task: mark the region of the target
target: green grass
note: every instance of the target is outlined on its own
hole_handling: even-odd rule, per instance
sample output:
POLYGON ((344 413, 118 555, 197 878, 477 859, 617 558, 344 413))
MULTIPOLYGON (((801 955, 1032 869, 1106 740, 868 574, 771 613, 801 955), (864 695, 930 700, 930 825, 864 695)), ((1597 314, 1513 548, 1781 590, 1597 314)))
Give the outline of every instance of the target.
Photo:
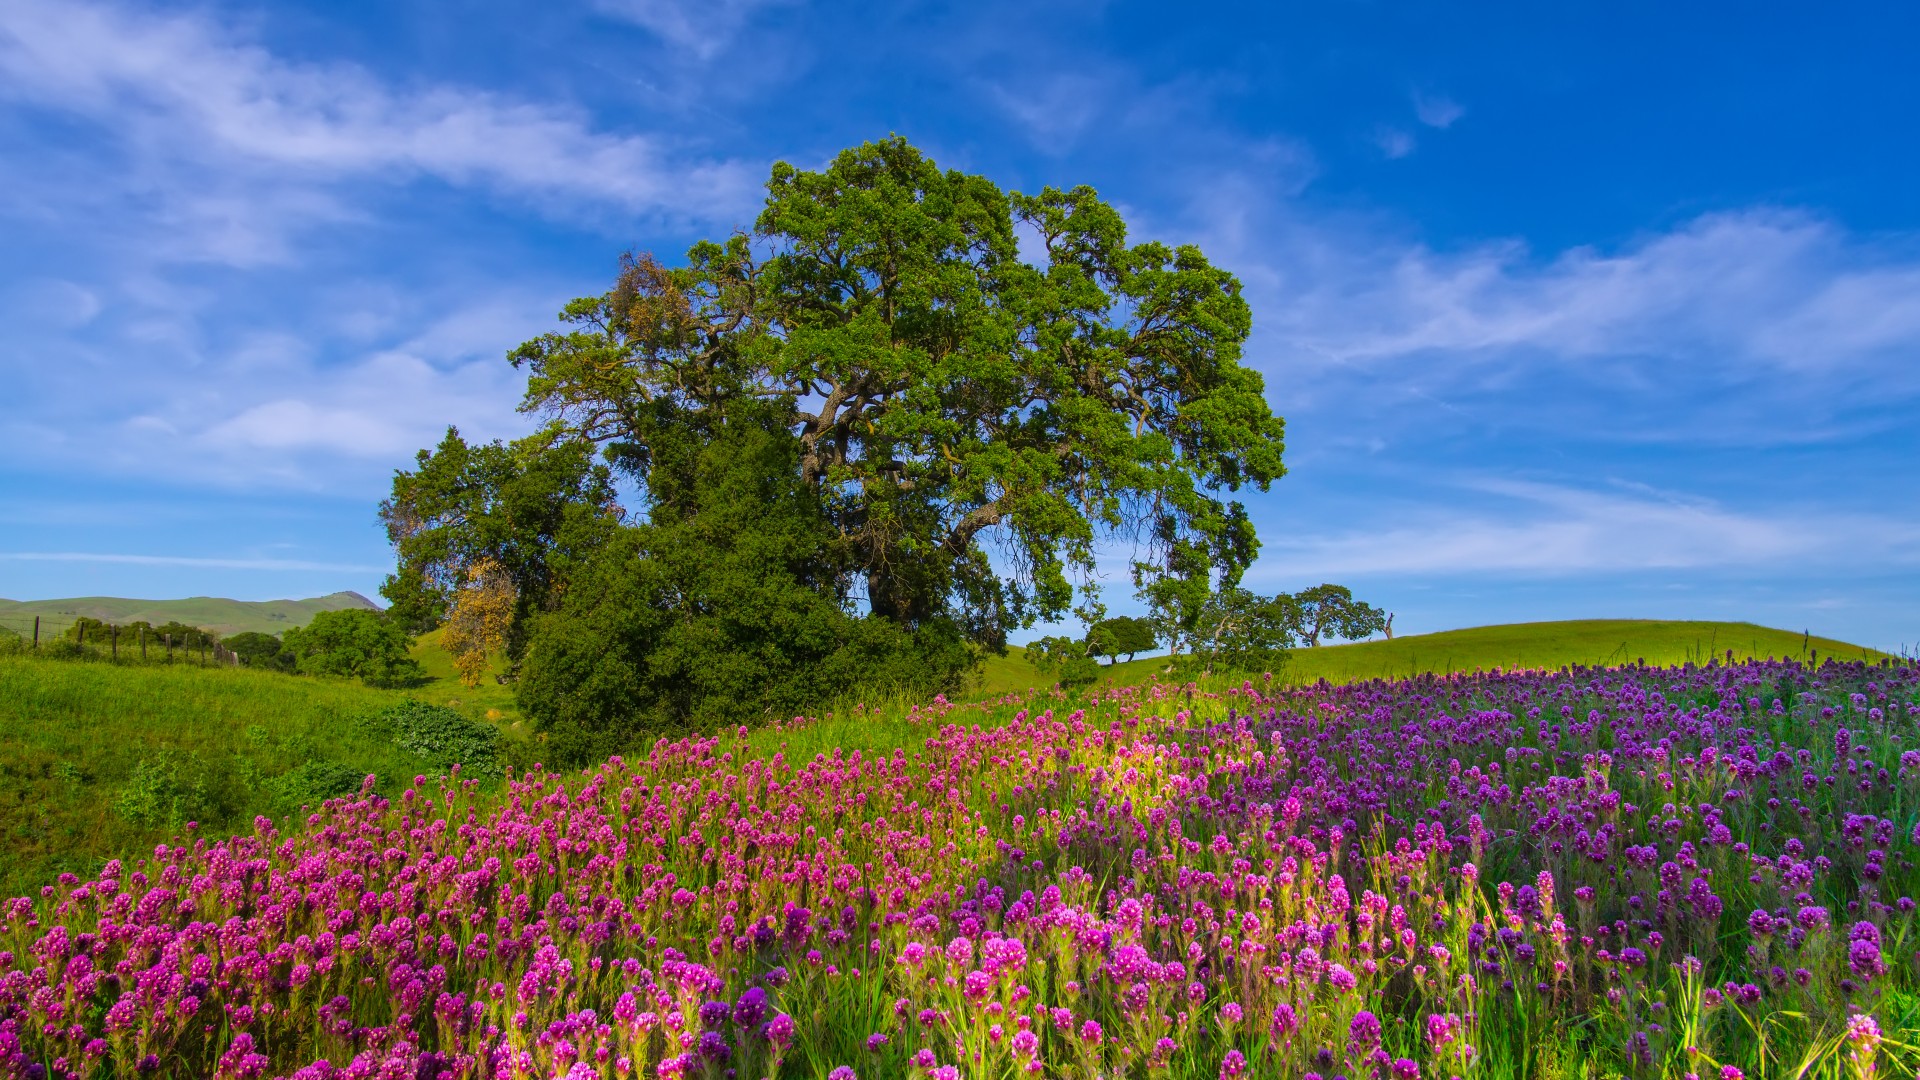
POLYGON ((1821 658, 1878 660, 1890 654, 1827 638, 1734 622, 1638 620, 1581 620, 1488 626, 1376 641, 1295 650, 1284 675, 1288 682, 1303 683, 1323 679, 1334 682, 1494 669, 1552 669, 1572 665, 1619 666, 1643 660, 1657 666, 1702 663, 1732 651, 1736 658, 1810 658, 1816 651, 1821 658))
MULTIPOLYGON (((379 690, 348 682, 216 666, 122 663, 0 655, 0 896, 45 884, 61 871, 88 872, 108 857, 129 855, 175 834, 179 818, 199 819, 210 832, 246 831, 256 813, 281 818, 298 811, 299 799, 287 790, 287 774, 310 762, 330 762, 379 776, 384 790, 432 768, 354 723, 352 717, 381 709, 409 696, 444 705, 449 698, 437 685, 410 691, 379 690), (173 823, 129 818, 124 799, 142 784, 172 798, 179 812, 173 823)), ((530 750, 522 732, 508 731, 509 744, 530 750)), ((476 701, 460 710, 479 719, 485 708, 476 701)))
MULTIPOLYGON (((426 769, 421 762, 357 728, 349 718, 412 696, 501 726, 519 762, 538 759, 540 744, 506 687, 489 678, 476 688, 461 686, 436 634, 428 634, 413 649, 431 681, 405 691, 379 690, 353 683, 218 666, 0 657, 0 896, 44 883, 60 872, 90 870, 106 858, 134 853, 172 834, 168 827, 131 820, 119 806, 136 781, 166 772, 177 778, 210 831, 244 830, 256 813, 281 818, 297 809, 275 784, 308 761, 336 762, 396 782, 426 769)), ((1882 654, 1836 641, 1738 623, 1605 620, 1496 626, 1297 651, 1278 677, 1292 684, 1493 668, 1701 661, 1732 649, 1737 656, 1879 658, 1882 654)), ((919 747, 936 723, 904 723, 917 701, 885 696, 837 703, 821 710, 818 721, 797 729, 764 728, 749 735, 749 752, 799 759, 857 749, 869 755, 919 747)), ((964 725, 1005 723, 1021 707, 1074 707, 1074 702, 1045 693, 1048 681, 1015 648, 986 662, 965 702, 1016 696, 1017 700, 965 705, 945 718, 964 725)), ((1143 684, 1165 669, 1166 657, 1147 657, 1101 669, 1103 684, 1143 684)))
POLYGON ((367 598, 351 592, 340 592, 317 598, 253 602, 207 597, 172 600, 150 600, 103 597, 87 597, 34 601, 0 600, 0 626, 30 636, 36 616, 40 618, 42 641, 52 639, 83 616, 117 624, 145 621, 156 626, 175 621, 209 630, 223 636, 249 631, 278 634, 289 628, 305 626, 320 611, 375 607, 367 598))
POLYGON ((443 631, 436 630, 416 638, 410 654, 422 667, 432 682, 415 690, 415 696, 440 704, 452 705, 467 711, 474 711, 509 728, 524 731, 527 726, 510 686, 500 684, 494 677, 507 670, 504 661, 499 657, 492 658, 487 675, 478 686, 469 687, 462 684, 454 667, 451 656, 440 644, 443 631))
MULTIPOLYGON (((1816 651, 1820 657, 1878 660, 1890 654, 1832 639, 1738 622, 1640 620, 1582 620, 1495 625, 1383 640, 1295 649, 1278 677, 1290 683, 1339 682, 1494 669, 1555 668, 1572 665, 1622 666, 1643 659, 1651 665, 1674 665, 1722 657, 1731 649, 1737 658, 1808 658, 1816 651)), ((1027 661, 1019 647, 1010 647, 1006 657, 990 658, 970 698, 1050 685, 1052 680, 1027 661)), ((1168 666, 1164 655, 1101 667, 1100 682, 1121 685, 1144 683, 1168 666)))

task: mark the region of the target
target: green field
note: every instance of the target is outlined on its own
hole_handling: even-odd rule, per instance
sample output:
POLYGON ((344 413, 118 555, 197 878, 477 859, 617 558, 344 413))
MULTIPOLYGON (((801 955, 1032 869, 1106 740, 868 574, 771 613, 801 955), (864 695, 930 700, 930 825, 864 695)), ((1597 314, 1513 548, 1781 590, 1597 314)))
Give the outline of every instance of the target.
MULTIPOLYGON (((127 792, 145 782, 213 832, 246 831, 256 813, 281 818, 299 809, 299 788, 287 775, 309 762, 331 762, 380 777, 382 789, 397 787, 416 773, 434 771, 421 760, 362 730, 352 719, 410 697, 444 705, 460 697, 440 682, 409 691, 379 690, 349 682, 188 663, 142 665, 0 656, 0 895, 13 895, 46 882, 62 871, 87 872, 107 857, 137 852, 173 833, 165 823, 144 823, 126 814, 127 792)), ((501 721, 510 745, 527 743, 524 728, 501 721)), ((471 700, 458 710, 478 720, 485 716, 486 704, 471 700)))
MULTIPOLYGON (((474 688, 461 686, 436 635, 429 634, 413 650, 432 680, 408 690, 378 690, 354 683, 220 666, 0 656, 0 896, 37 886, 62 871, 87 871, 108 858, 136 852, 171 834, 164 826, 128 819, 124 799, 141 778, 167 774, 209 832, 245 830, 256 813, 282 817, 297 810, 297 798, 286 790, 288 773, 311 761, 330 762, 379 775, 383 788, 427 769, 419 760, 362 731, 351 719, 409 697, 450 707, 500 727, 519 762, 538 759, 539 743, 506 687, 491 679, 474 688)), ((1542 668, 1568 664, 1683 663, 1721 655, 1879 659, 1882 654, 1843 643, 1739 623, 1600 620, 1487 627, 1296 651, 1278 677, 1292 684, 1493 668, 1542 668)), ((819 721, 794 732, 771 728, 752 733, 754 752, 804 756, 858 748, 869 753, 916 747, 930 729, 900 721, 917 702, 886 698, 823 706, 819 721)), ((963 701, 1005 696, 1051 685, 1015 648, 986 662, 963 701)), ((1150 657, 1101 669, 1102 683, 1141 683, 1163 674, 1166 657, 1150 657)), ((1001 722, 1022 706, 1017 702, 986 709, 966 707, 952 718, 968 724, 1001 722)))
POLYGON ((355 608, 374 609, 376 605, 356 592, 342 592, 301 600, 244 601, 207 597, 172 600, 149 600, 103 597, 88 597, 32 601, 0 600, 0 626, 30 636, 36 616, 40 619, 42 640, 56 636, 83 616, 118 625, 144 621, 156 626, 175 621, 209 630, 223 637, 248 631, 279 634, 290 628, 305 626, 319 612, 355 608))
MULTIPOLYGON (((1580 620, 1487 626, 1381 640, 1296 649, 1276 677, 1290 683, 1337 682, 1494 669, 1556 668, 1571 665, 1619 666, 1643 660, 1652 665, 1673 665, 1723 658, 1731 649, 1736 657, 1879 659, 1891 654, 1831 639, 1737 622, 1642 620, 1580 620)), ((1052 683, 1013 646, 1005 657, 990 658, 973 693, 982 696, 1052 683)), ((1146 681, 1167 668, 1168 658, 1160 655, 1102 667, 1101 681, 1122 685, 1146 681)))

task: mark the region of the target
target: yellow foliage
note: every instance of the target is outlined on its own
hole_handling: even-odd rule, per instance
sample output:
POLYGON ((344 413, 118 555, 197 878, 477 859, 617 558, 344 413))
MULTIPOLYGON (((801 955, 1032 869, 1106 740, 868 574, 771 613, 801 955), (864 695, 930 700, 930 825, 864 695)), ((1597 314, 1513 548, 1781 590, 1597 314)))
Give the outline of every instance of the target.
POLYGON ((467 581, 456 594, 448 617, 443 642, 464 685, 479 686, 487 671, 489 654, 503 649, 517 596, 511 581, 496 561, 482 558, 469 568, 467 581))

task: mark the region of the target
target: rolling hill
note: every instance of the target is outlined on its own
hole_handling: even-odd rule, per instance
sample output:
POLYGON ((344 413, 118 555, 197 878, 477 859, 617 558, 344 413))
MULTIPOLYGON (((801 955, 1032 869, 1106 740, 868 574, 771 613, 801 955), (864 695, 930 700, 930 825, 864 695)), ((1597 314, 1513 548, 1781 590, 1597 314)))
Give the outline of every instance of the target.
POLYGON ((346 591, 300 600, 242 601, 209 597, 163 600, 88 597, 30 601, 0 600, 0 627, 30 634, 35 616, 40 617, 42 638, 59 633, 83 616, 118 624, 143 621, 156 625, 176 621, 216 632, 223 636, 250 631, 277 634, 291 627, 305 626, 319 612, 354 608, 375 609, 377 605, 357 592, 346 591))
MULTIPOLYGON (((1426 673, 1466 672, 1496 668, 1555 668, 1570 665, 1620 666, 1641 660, 1658 665, 1703 662, 1715 656, 1799 658, 1880 659, 1891 654, 1832 639, 1741 622, 1644 620, 1579 620, 1486 626, 1379 640, 1296 649, 1276 677, 1291 683, 1310 683, 1323 678, 1335 682, 1426 673)), ((975 693, 983 695, 1046 685, 1052 681, 1026 660, 1017 646, 1004 657, 990 658, 982 669, 975 693)), ((1101 668, 1101 680, 1121 684, 1144 682, 1166 667, 1166 657, 1158 655, 1101 668)))

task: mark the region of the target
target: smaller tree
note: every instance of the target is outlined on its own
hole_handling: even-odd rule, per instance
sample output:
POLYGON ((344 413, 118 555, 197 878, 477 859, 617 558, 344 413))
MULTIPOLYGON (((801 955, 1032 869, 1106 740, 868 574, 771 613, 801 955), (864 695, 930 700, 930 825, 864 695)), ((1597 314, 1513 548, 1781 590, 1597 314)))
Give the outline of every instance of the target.
POLYGON ((1087 643, 1064 636, 1048 636, 1030 643, 1025 650, 1027 657, 1042 673, 1055 676, 1062 689, 1070 689, 1089 685, 1098 679, 1098 664, 1090 654, 1087 643))
POLYGON ((1332 584, 1322 584, 1293 595, 1292 599, 1297 609, 1299 632, 1309 646, 1317 646, 1324 636, 1345 640, 1358 640, 1387 630, 1389 618, 1384 610, 1354 599, 1349 588, 1332 584))
POLYGON ((194 650, 211 646, 217 639, 215 635, 204 629, 179 622, 176 620, 148 630, 149 640, 170 640, 173 647, 194 650))
POLYGON ((511 578, 497 560, 483 556, 468 566, 466 584, 452 596, 441 644, 449 653, 463 684, 469 687, 479 686, 486 674, 489 655, 505 651, 516 610, 518 597, 511 578))
POLYGON ((295 666, 295 658, 280 639, 270 634, 250 631, 231 636, 221 642, 222 646, 237 655, 246 666, 264 669, 291 672, 295 666))
POLYGON ((1088 656, 1107 657, 1109 664, 1122 655, 1130 662, 1137 653, 1154 648, 1159 643, 1152 623, 1146 619, 1129 616, 1121 616, 1102 620, 1089 629, 1085 642, 1088 656))
POLYGON ((318 613, 307 627, 287 630, 284 647, 293 654, 299 671, 308 674, 325 674, 355 677, 372 686, 404 686, 425 678, 423 668, 407 654, 411 643, 406 633, 383 613, 358 608, 318 613))
POLYGON ((1268 598, 1236 586, 1211 595, 1194 618, 1189 640, 1191 658, 1187 663, 1198 666, 1207 675, 1219 670, 1236 671, 1270 670, 1285 662, 1288 648, 1295 643, 1300 616, 1293 597, 1283 593, 1268 598))
POLYGON ((101 620, 88 616, 80 616, 64 631, 64 638, 77 642, 92 642, 97 644, 107 639, 112 630, 112 625, 101 620))

